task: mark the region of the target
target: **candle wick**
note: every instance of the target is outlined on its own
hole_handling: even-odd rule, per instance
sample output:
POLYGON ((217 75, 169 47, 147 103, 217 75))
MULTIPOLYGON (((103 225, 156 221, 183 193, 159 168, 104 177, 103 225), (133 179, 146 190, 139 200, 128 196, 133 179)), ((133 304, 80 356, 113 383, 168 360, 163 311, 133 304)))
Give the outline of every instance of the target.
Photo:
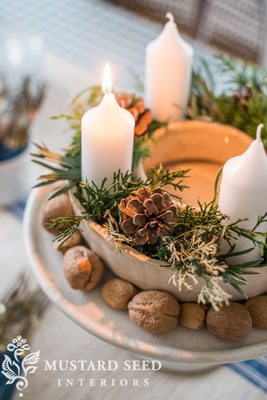
POLYGON ((105 66, 103 79, 102 86, 102 90, 105 94, 110 93, 112 92, 111 75, 110 67, 109 63, 106 63, 105 66))
POLYGON ((263 127, 264 129, 264 124, 259 124, 257 128, 256 137, 257 141, 261 141, 261 134, 263 127))
POLYGON ((110 87, 106 87, 102 90, 104 94, 107 94, 112 92, 110 87))
POLYGON ((165 17, 168 19, 169 19, 170 22, 174 22, 174 17, 172 13, 168 12, 167 12, 165 17))

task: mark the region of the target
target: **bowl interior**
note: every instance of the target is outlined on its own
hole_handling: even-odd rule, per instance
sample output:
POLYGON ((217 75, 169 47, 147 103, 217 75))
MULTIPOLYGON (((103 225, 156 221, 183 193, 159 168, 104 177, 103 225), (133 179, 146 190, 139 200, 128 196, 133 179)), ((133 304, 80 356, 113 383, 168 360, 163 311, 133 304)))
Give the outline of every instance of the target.
POLYGON ((197 121, 185 121, 171 123, 166 131, 165 127, 160 129, 155 133, 155 141, 150 143, 151 157, 145 160, 144 165, 145 171, 161 163, 165 167, 171 170, 182 169, 190 169, 188 176, 191 176, 184 181, 190 187, 184 191, 182 196, 184 204, 197 205, 198 198, 204 202, 208 202, 212 200, 214 193, 214 185, 215 179, 220 169, 229 158, 240 154, 245 151, 253 139, 241 131, 229 126, 209 122, 197 121))

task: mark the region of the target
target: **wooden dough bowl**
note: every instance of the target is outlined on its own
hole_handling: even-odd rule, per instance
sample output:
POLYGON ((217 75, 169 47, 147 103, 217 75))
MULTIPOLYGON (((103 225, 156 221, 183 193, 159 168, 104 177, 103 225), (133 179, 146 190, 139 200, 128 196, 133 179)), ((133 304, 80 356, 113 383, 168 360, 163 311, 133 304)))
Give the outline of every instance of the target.
MULTIPOLYGON (((83 237, 92 250, 96 252, 116 275, 121 278, 133 283, 138 287, 145 290, 162 290, 170 293, 175 296, 178 300, 186 302, 196 302, 203 283, 202 277, 198 279, 197 284, 192 284, 192 291, 184 288, 179 292, 177 287, 168 282, 173 273, 164 262, 150 258, 142 254, 126 245, 123 245, 119 252, 116 248, 106 229, 92 221, 82 221, 81 226, 83 237)), ((161 129, 157 132, 158 146, 153 144, 152 155, 148 162, 150 167, 159 163, 162 155, 163 162, 168 159, 168 153, 174 160, 178 160, 174 153, 174 149, 179 145, 179 135, 186 135, 185 131, 189 132, 189 136, 195 135, 196 139, 194 148, 201 148, 201 138, 198 137, 202 131, 205 137, 205 142, 209 143, 217 136, 221 145, 217 144, 217 154, 222 165, 225 161, 222 157, 225 153, 222 147, 223 143, 230 144, 232 140, 235 143, 231 147, 231 154, 228 158, 241 153, 245 150, 251 141, 249 137, 240 131, 230 127, 203 122, 182 122, 172 124, 168 133, 166 133, 161 129), (169 149, 169 154, 162 144, 163 142, 169 149), (222 140, 221 136, 229 138, 222 140)), ((248 298, 267 292, 267 266, 261 268, 256 275, 246 275, 247 284, 242 287, 248 298)), ((228 293, 232 295, 232 300, 241 300, 242 296, 237 292, 230 285, 222 284, 222 286, 228 293)), ((73 204, 75 214, 80 215, 83 209, 78 200, 70 192, 70 197, 73 204)), ((214 150, 210 148, 210 157, 215 157, 214 150)))

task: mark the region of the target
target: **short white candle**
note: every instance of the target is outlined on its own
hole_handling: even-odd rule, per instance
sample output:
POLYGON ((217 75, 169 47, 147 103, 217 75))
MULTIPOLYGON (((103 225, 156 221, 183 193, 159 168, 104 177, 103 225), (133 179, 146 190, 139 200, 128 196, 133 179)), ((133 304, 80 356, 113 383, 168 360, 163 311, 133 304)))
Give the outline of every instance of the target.
POLYGON ((151 109, 154 118, 161 120, 177 120, 182 118, 185 109, 188 101, 191 79, 192 68, 193 50, 192 46, 182 39, 180 35, 171 13, 167 13, 166 16, 169 20, 166 24, 161 34, 154 40, 147 45, 146 50, 145 95, 145 102, 147 107, 151 109))
MULTIPOLYGON (((267 210, 267 158, 261 138, 261 131, 264 125, 262 124, 257 127, 257 137, 244 153, 228 160, 224 166, 220 188, 219 200, 218 202, 220 211, 230 217, 230 222, 233 222, 240 218, 248 218, 248 221, 240 223, 240 227, 253 228, 259 215, 263 215, 267 210)), ((252 261, 260 257, 260 249, 257 247, 249 253, 230 258, 229 263, 234 264, 252 261)), ((242 238, 237 238, 239 239, 231 244, 236 244, 234 252, 238 252, 246 250, 253 247, 253 243, 248 239, 242 238)), ((262 223, 257 230, 263 232, 267 232, 267 223, 262 223)), ((229 250, 229 246, 224 243, 223 250, 229 250)))
POLYGON ((105 177, 107 180, 105 186, 109 185, 112 181, 114 172, 120 171, 124 173, 132 169, 133 142, 134 138, 134 119, 131 113, 119 106, 113 93, 111 93, 111 81, 109 64, 106 64, 102 88, 105 94, 100 104, 96 107, 89 110, 82 116, 82 181, 94 182, 99 187, 105 177))

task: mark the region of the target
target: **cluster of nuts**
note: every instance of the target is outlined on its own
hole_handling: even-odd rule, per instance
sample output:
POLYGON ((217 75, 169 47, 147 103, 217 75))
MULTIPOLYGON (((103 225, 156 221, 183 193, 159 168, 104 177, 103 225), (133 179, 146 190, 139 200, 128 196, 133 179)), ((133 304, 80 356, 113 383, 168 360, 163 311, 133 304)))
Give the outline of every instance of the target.
MULTIPOLYGON (((211 308, 209 309, 197 303, 179 303, 173 296, 168 293, 156 290, 140 291, 131 283, 121 279, 117 278, 109 281, 102 286, 100 292, 105 303, 112 308, 120 310, 128 309, 130 319, 138 326, 153 334, 167 333, 175 329, 178 324, 189 329, 198 330, 206 326, 210 333, 221 340, 230 341, 237 341, 244 340, 249 334, 253 326, 259 328, 267 329, 267 295, 258 296, 250 299, 243 304, 233 302, 217 311, 211 308)), ((90 291, 98 285, 104 275, 104 265, 100 258, 92 251, 82 245, 82 237, 78 231, 64 243, 57 244, 59 250, 64 253, 63 267, 65 276, 70 286, 77 290, 90 291)), ((62 194, 47 202, 43 211, 43 226, 51 233, 57 235, 59 229, 51 229, 50 224, 53 219, 59 217, 65 217, 73 214, 73 209, 68 194, 62 194)))
POLYGON ((132 284, 121 279, 113 279, 108 282, 102 287, 101 292, 102 297, 106 304, 113 308, 120 309, 124 309, 128 308, 130 319, 137 325, 147 331, 155 334, 162 333, 166 333, 176 328, 178 324, 184 327, 195 330, 202 329, 206 324, 208 331, 221 340, 230 341, 239 341, 245 339, 250 333, 252 326, 267 329, 267 296, 260 296, 250 299, 243 305, 237 302, 233 302, 217 311, 211 308, 207 311, 206 307, 196 303, 179 303, 173 296, 166 292, 154 290, 144 291, 137 293, 137 289, 132 284))

